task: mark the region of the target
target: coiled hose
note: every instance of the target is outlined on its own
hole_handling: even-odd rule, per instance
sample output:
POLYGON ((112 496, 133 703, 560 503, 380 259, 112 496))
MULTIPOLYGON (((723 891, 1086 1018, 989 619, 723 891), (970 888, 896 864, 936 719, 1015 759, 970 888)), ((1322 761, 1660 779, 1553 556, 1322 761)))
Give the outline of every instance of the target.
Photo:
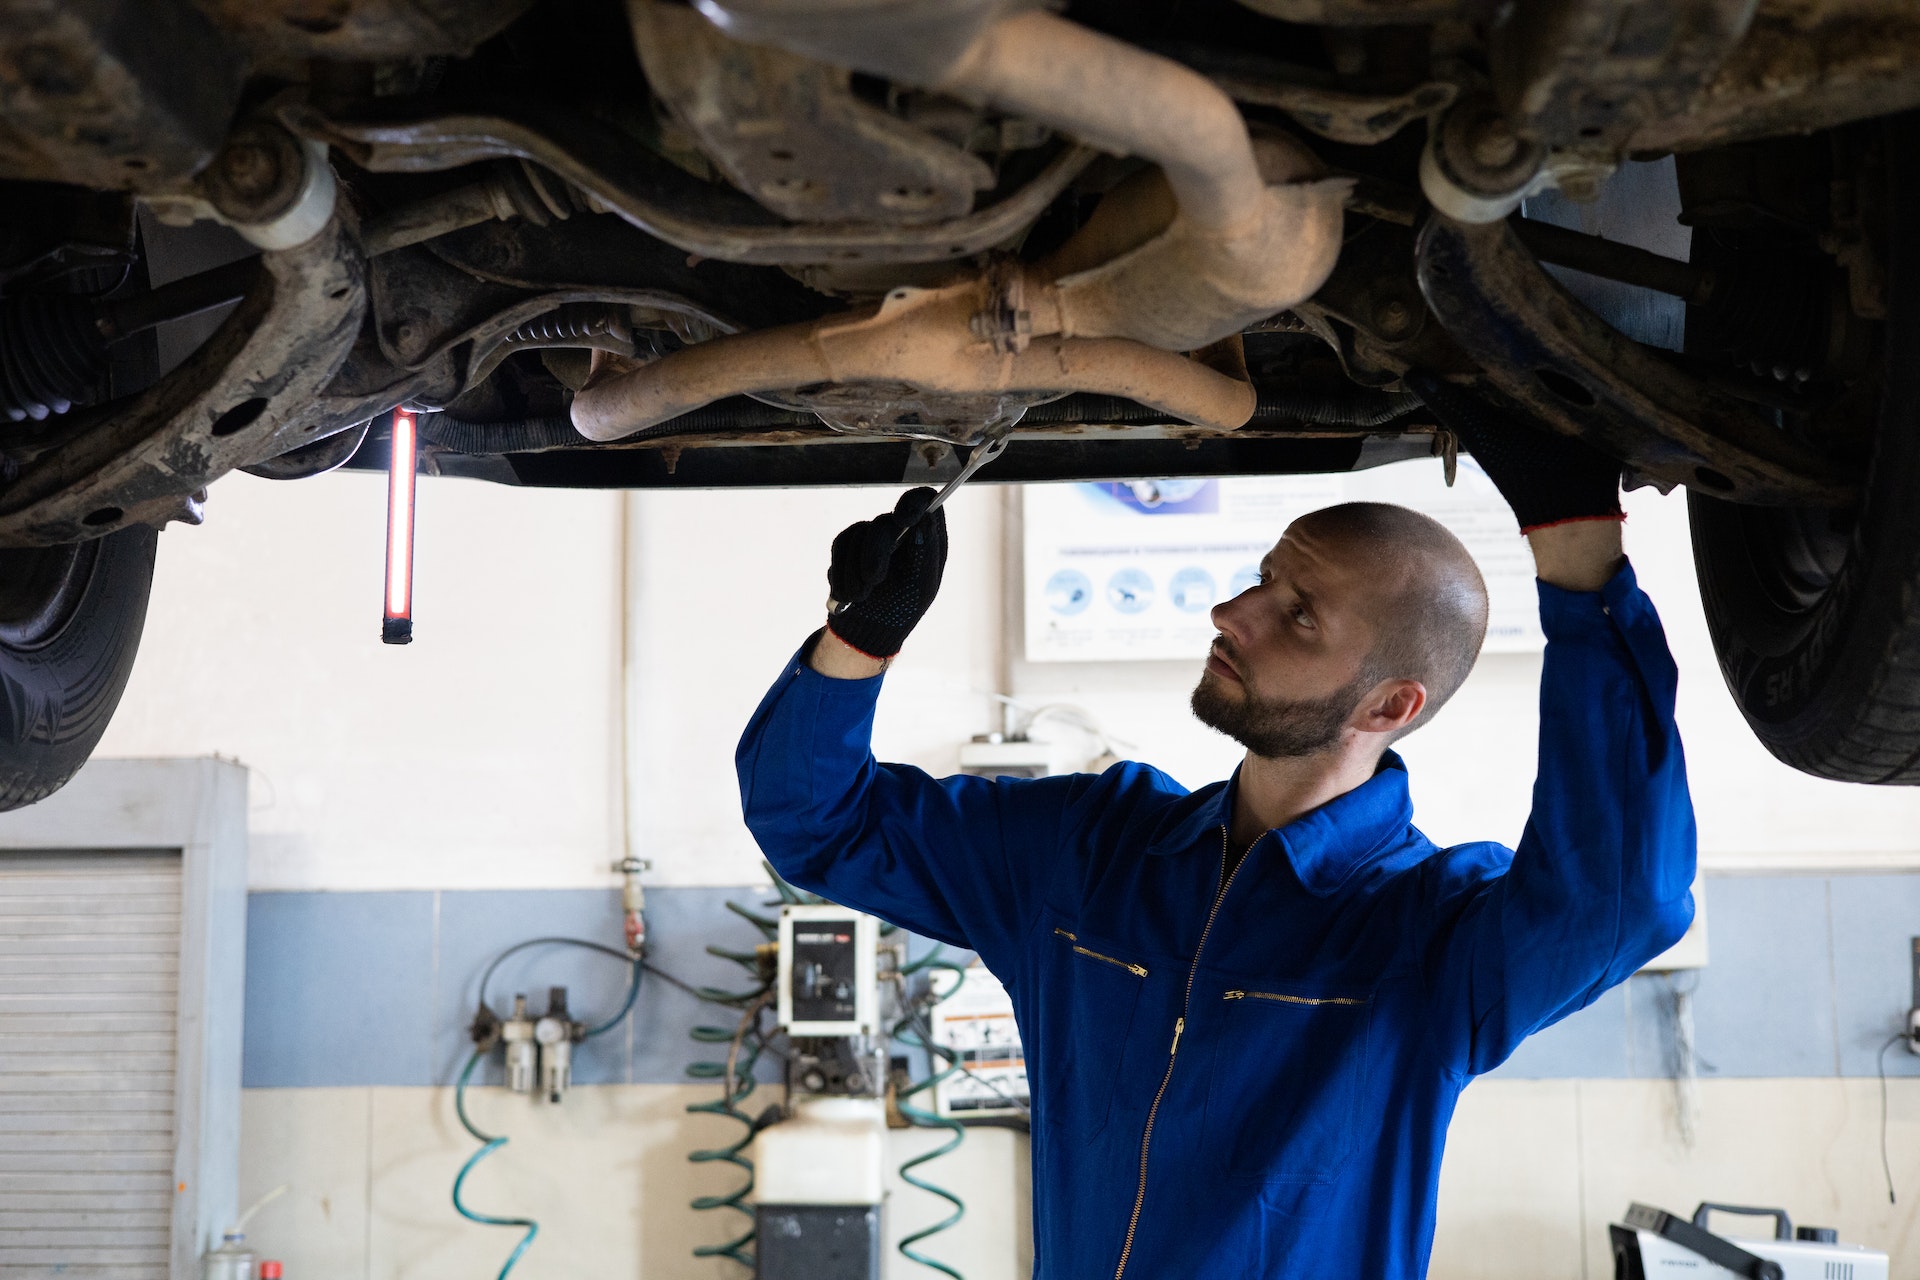
MULTIPOLYGON (((747 1180, 728 1192, 696 1197, 689 1204, 695 1211, 731 1210, 748 1218, 745 1231, 719 1244, 695 1246, 695 1258, 726 1257, 752 1270, 756 1264, 750 1248, 756 1235, 752 1210, 743 1203, 754 1187, 754 1164, 744 1153, 756 1133, 755 1121, 739 1107, 756 1090, 755 1071, 764 1046, 756 1025, 760 1014, 773 999, 773 976, 764 972, 757 953, 732 951, 710 943, 706 952, 740 965, 754 984, 743 992, 702 985, 694 993, 703 1001, 744 1011, 736 1027, 729 1028, 699 1025, 690 1030, 691 1039, 703 1044, 728 1043, 729 1050, 726 1062, 698 1061, 688 1064, 687 1074, 694 1079, 717 1079, 723 1083, 720 1099, 687 1105, 687 1113, 722 1116, 743 1125, 738 1140, 726 1146, 692 1150, 687 1159, 694 1164, 723 1163, 740 1169, 747 1180)), ((729 900, 726 907, 753 925, 769 943, 777 938, 778 923, 729 900)), ((775 875, 784 899, 795 892, 775 875)))
MULTIPOLYGON (((461 1217, 481 1225, 527 1228, 526 1232, 499 1270, 496 1280, 505 1280, 537 1237, 539 1227, 535 1219, 492 1215, 471 1210, 464 1202, 462 1192, 467 1177, 482 1159, 508 1144, 508 1137, 487 1134, 475 1127, 466 1111, 465 1095, 475 1069, 492 1047, 488 1043, 474 1049, 459 1076, 455 1092, 455 1112, 462 1127, 483 1146, 472 1154, 457 1173, 451 1189, 452 1206, 461 1217)), ((644 973, 649 967, 644 960, 599 943, 583 939, 555 936, 526 940, 498 954, 482 975, 479 997, 480 1006, 485 1010, 487 985, 500 964, 515 953, 540 945, 569 945, 601 953, 627 962, 632 968, 626 996, 617 1014, 584 1030, 583 1040, 599 1036, 625 1021, 636 1003, 644 973)))
MULTIPOLYGON (((745 1150, 759 1129, 756 1123, 740 1106, 755 1090, 754 1070, 766 1045, 756 1025, 761 1012, 774 1001, 773 974, 764 971, 758 952, 740 952, 709 944, 708 953, 737 964, 750 975, 753 985, 743 992, 703 986, 691 989, 701 1000, 744 1011, 736 1027, 695 1026, 689 1035, 702 1044, 726 1043, 730 1046, 727 1062, 698 1061, 688 1065, 687 1074, 696 1079, 722 1080, 722 1098, 687 1106, 688 1113, 722 1116, 740 1123, 744 1130, 737 1141, 727 1146, 695 1150, 687 1156, 691 1163, 726 1163, 746 1174, 745 1183, 728 1192, 694 1198, 690 1206, 697 1211, 729 1209, 749 1217, 747 1230, 722 1244, 695 1247, 694 1257, 727 1257, 752 1270, 756 1263, 750 1248, 756 1236, 751 1209, 743 1203, 754 1187, 754 1167, 745 1150)), ((769 944, 778 938, 778 920, 728 900, 726 908, 750 923, 769 944)), ((782 904, 818 903, 825 900, 795 889, 763 862, 782 904)))
POLYGON ((693 1251, 695 1258, 726 1257, 753 1270, 756 1261, 749 1249, 756 1237, 753 1210, 743 1203, 755 1184, 752 1161, 743 1153, 756 1134, 755 1122, 738 1106, 756 1090, 754 1074, 763 1047, 755 1033, 759 1016, 774 997, 770 986, 749 1003, 733 1031, 704 1026, 693 1027, 691 1035, 702 1043, 727 1042, 730 1048, 725 1063, 693 1063, 687 1071, 696 1078, 722 1078, 722 1096, 718 1100, 688 1105, 687 1113, 719 1115, 739 1122, 744 1127, 736 1142, 724 1147, 697 1149, 687 1156, 695 1164, 719 1162, 741 1169, 747 1181, 728 1192, 695 1197, 689 1204, 696 1211, 730 1209, 747 1217, 747 1227, 740 1235, 718 1244, 696 1246, 693 1251))
MULTIPOLYGON (((953 1211, 943 1219, 902 1238, 896 1247, 903 1257, 957 1280, 965 1280, 959 1271, 918 1251, 914 1246, 958 1224, 965 1216, 965 1204, 960 1196, 918 1176, 912 1171, 958 1149, 966 1137, 965 1127, 957 1120, 909 1103, 910 1098, 934 1089, 961 1070, 954 1052, 934 1041, 926 1015, 928 1009, 959 990, 957 982, 953 990, 925 1001, 894 1025, 891 1034, 896 1041, 928 1052, 930 1072, 927 1078, 895 1093, 899 1112, 915 1127, 947 1130, 952 1135, 947 1142, 902 1163, 898 1171, 901 1179, 909 1185, 943 1199, 953 1206, 953 1211)), ((924 957, 901 967, 902 978, 918 973, 949 972, 964 978, 964 967, 944 958, 938 945, 924 957)))
POLYGON ((483 1144, 461 1167, 453 1181, 451 1196, 453 1207, 465 1219, 482 1225, 526 1228, 525 1234, 506 1260, 498 1274, 497 1280, 505 1280, 538 1235, 538 1222, 530 1218, 508 1217, 480 1213, 470 1209, 463 1202, 462 1191, 465 1180, 482 1159, 506 1145, 508 1138, 484 1133, 473 1124, 466 1111, 465 1093, 473 1072, 487 1051, 475 1048, 460 1075, 455 1094, 456 1113, 460 1123, 472 1137, 483 1144))

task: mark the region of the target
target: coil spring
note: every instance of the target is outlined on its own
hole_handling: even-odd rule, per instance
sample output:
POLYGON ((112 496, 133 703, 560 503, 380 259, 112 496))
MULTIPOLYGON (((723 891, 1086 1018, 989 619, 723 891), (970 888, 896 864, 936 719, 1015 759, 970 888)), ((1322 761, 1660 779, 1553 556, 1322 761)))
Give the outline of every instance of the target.
POLYGON ((0 300, 0 411, 9 421, 43 420, 97 400, 109 368, 105 341, 94 320, 94 305, 83 297, 25 294, 0 300))
POLYGON ((624 341, 631 340, 628 331, 617 313, 609 308, 592 304, 576 304, 565 306, 529 321, 510 333, 505 341, 510 344, 555 344, 576 341, 584 343, 596 338, 614 338, 624 341))
POLYGON ((503 162, 495 168, 495 178, 499 190, 524 220, 536 226, 545 227, 556 221, 565 220, 577 213, 594 212, 594 205, 587 194, 558 176, 526 160, 503 162))

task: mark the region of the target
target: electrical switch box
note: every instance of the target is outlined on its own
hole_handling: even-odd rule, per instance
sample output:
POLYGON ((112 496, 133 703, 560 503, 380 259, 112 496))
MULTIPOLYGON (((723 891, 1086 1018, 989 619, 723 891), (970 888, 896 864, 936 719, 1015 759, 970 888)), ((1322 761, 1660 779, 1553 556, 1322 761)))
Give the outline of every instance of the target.
POLYGON ((779 922, 778 1021, 792 1036, 860 1036, 878 1033, 878 996, 876 970, 879 922, 873 917, 831 904, 783 905, 779 922))

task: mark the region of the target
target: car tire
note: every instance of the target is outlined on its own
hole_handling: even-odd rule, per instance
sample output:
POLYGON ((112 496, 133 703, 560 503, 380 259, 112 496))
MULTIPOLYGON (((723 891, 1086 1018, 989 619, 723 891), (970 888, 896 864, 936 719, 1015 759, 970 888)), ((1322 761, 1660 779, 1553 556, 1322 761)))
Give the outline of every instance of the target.
POLYGON ((145 621, 155 560, 157 530, 138 525, 88 543, 52 548, 0 549, 0 811, 23 807, 56 792, 80 768, 100 740, 127 684, 145 621))
POLYGON ((1901 229, 1885 239, 1887 315, 1881 366, 1884 370, 1864 500, 1856 511, 1740 507, 1691 492, 1688 498, 1697 573, 1709 628, 1728 687, 1752 729, 1772 754, 1797 769, 1826 778, 1862 783, 1920 785, 1920 232, 1920 151, 1920 116, 1908 115, 1883 122, 1888 228, 1901 229))

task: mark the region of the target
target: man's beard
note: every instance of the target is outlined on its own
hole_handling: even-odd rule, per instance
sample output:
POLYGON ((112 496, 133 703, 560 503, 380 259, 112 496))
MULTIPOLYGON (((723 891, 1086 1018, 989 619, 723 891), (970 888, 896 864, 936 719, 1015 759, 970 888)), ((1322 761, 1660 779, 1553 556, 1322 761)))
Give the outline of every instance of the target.
POLYGON ((1190 697, 1191 710, 1202 723, 1228 736, 1257 756, 1277 759, 1309 756, 1328 750, 1337 743, 1343 726, 1365 692, 1375 683, 1368 672, 1323 698, 1294 700, 1259 698, 1248 690, 1240 700, 1227 695, 1222 678, 1205 672, 1190 697))

